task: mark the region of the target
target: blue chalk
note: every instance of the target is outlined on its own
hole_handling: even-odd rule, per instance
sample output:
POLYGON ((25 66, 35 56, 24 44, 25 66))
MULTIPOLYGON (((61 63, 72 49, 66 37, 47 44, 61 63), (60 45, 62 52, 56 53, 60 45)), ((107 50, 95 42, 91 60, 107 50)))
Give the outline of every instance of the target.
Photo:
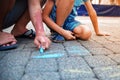
POLYGON ((63 56, 65 54, 45 54, 47 55, 35 56, 31 57, 34 58, 38 58, 36 59, 43 58, 58 58, 63 56))
POLYGON ((41 46, 39 50, 40 53, 44 53, 44 50, 41 46))

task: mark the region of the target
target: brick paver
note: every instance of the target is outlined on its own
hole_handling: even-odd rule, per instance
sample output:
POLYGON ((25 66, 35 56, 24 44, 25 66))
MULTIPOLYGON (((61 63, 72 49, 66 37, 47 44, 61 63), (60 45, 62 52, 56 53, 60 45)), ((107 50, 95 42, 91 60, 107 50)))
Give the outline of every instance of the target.
MULTIPOLYGON (((112 35, 110 36, 96 36, 94 32, 93 33, 91 39, 87 41, 77 40, 71 41, 67 41, 63 43, 52 43, 49 49, 47 50, 42 54, 40 54, 38 50, 36 48, 33 42, 33 40, 27 39, 18 39, 18 42, 19 46, 17 49, 6 51, 0 51, 0 80, 120 80, 120 27, 119 23, 120 21, 120 17, 99 17, 99 25, 102 31, 103 30, 108 32, 112 35), (63 56, 55 58, 47 58, 39 59, 33 57, 35 56, 39 56, 48 55, 50 54, 62 54, 63 56)), ((92 25, 88 17, 78 17, 75 19, 77 19, 91 27, 92 32, 93 30, 92 25)))

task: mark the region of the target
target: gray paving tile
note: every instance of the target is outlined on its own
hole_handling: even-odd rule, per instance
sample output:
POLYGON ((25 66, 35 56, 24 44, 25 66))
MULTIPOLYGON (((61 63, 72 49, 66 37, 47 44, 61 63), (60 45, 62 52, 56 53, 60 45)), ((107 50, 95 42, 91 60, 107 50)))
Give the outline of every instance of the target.
POLYGON ((25 63, 27 63, 31 53, 29 51, 27 52, 23 52, 25 51, 21 52, 23 51, 19 52, 9 53, 0 61, 0 66, 3 67, 7 67, 7 66, 11 67, 16 66, 23 66, 27 64, 25 63))
MULTIPOLYGON (((33 51, 31 57, 32 58, 36 57, 34 56, 39 56, 52 55, 56 54, 61 55, 63 56, 53 57, 51 58, 56 58, 67 57, 68 56, 66 52, 63 50, 64 51, 58 50, 60 51, 56 50, 47 50, 43 52, 45 53, 41 53, 37 50, 38 51, 33 51)), ((48 56, 46 59, 49 58, 48 56)))
POLYGON ((0 51, 0 60, 6 55, 9 53, 5 51, 0 51))
POLYGON ((100 36, 92 35, 92 40, 93 40, 103 45, 113 43, 113 42, 108 40, 108 39, 105 38, 109 36, 104 37, 106 36, 100 36))
POLYGON ((22 66, 16 66, 14 67, 6 68, 5 71, 0 74, 0 80, 20 80, 24 73, 24 67, 22 66))
POLYGON ((120 54, 112 54, 107 56, 111 58, 119 64, 120 64, 120 54))
POLYGON ((108 55, 113 54, 113 52, 105 48, 99 48, 95 47, 97 48, 89 48, 89 51, 94 55, 108 55))
POLYGON ((43 72, 56 71, 58 70, 57 63, 55 59, 31 59, 28 63, 26 67, 26 73, 30 73, 43 72))
POLYGON ((83 78, 93 78, 95 76, 91 69, 87 66, 79 66, 79 69, 75 68, 76 69, 72 68, 74 69, 68 68, 69 69, 64 68, 66 69, 60 71, 61 78, 64 80, 68 80, 72 78, 78 78, 76 79, 83 78))
POLYGON ((62 43, 51 43, 49 50, 64 50, 64 45, 63 47, 62 43))
POLYGON ((91 67, 95 67, 104 66, 117 65, 117 63, 112 60, 108 57, 103 55, 98 55, 100 56, 85 56, 85 59, 91 67))
POLYGON ((111 43, 113 44, 109 44, 103 45, 110 50, 111 50, 115 53, 116 53, 120 54, 120 48, 119 50, 120 46, 119 44, 117 44, 111 43))
POLYGON ((89 41, 80 41, 81 45, 82 45, 87 48, 94 48, 99 47, 97 48, 102 48, 103 46, 96 42, 92 40, 87 40, 89 41))
POLYGON ((30 53, 28 52, 21 52, 23 51, 19 52, 9 53, 7 55, 2 58, 2 60, 0 60, 0 73, 4 72, 8 69, 15 68, 13 67, 25 66, 27 63, 29 59, 30 53))
POLYGON ((25 48, 36 48, 35 44, 32 42, 30 43, 26 43, 25 48))
POLYGON ((21 80, 60 80, 60 78, 59 73, 55 72, 44 72, 40 73, 29 73, 24 75, 21 80))
MULTIPOLYGON (((76 78, 74 79, 68 79, 71 80, 99 80, 95 78, 76 78)), ((66 79, 61 79, 64 80, 68 80, 66 79)))
POLYGON ((81 46, 80 42, 76 41, 78 40, 75 40, 71 41, 67 41, 62 44, 66 47, 77 46, 81 46))
POLYGON ((67 58, 62 58, 58 59, 59 68, 60 74, 62 78, 62 79, 67 80, 71 79, 72 78, 82 78, 80 77, 85 78, 92 77, 90 78, 94 77, 94 75, 92 71, 85 61, 81 58, 79 57, 71 57, 67 58))
POLYGON ((105 67, 99 67, 94 69, 94 71, 100 80, 120 80, 120 66, 107 66, 105 67))
POLYGON ((84 47, 79 45, 80 46, 73 45, 72 46, 66 47, 65 48, 69 55, 70 56, 82 56, 91 55, 89 51, 85 48, 84 47))

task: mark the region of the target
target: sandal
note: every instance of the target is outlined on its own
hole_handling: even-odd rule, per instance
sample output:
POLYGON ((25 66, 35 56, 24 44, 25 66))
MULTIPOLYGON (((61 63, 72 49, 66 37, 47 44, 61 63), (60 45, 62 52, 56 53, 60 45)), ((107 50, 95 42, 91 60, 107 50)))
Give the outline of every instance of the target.
POLYGON ((23 34, 19 36, 16 36, 16 38, 27 38, 34 39, 36 34, 35 31, 34 31, 31 29, 27 31, 23 34))
POLYGON ((18 44, 11 44, 13 45, 6 46, 0 45, 0 51, 2 51, 14 49, 18 47, 18 44))
POLYGON ((56 43, 63 43, 65 40, 65 38, 59 34, 57 33, 53 33, 51 39, 52 37, 52 41, 56 43))

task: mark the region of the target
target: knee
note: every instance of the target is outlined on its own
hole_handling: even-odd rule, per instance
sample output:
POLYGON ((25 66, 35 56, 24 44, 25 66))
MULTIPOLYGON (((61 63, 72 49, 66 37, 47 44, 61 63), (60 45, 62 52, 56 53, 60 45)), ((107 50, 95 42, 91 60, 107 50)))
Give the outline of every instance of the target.
POLYGON ((82 40, 89 40, 92 34, 91 30, 89 28, 88 30, 84 30, 81 37, 82 40))
POLYGON ((80 27, 82 28, 77 30, 80 30, 75 32, 77 33, 75 33, 77 38, 79 38, 83 40, 87 40, 90 39, 92 33, 90 29, 87 27, 80 27))

